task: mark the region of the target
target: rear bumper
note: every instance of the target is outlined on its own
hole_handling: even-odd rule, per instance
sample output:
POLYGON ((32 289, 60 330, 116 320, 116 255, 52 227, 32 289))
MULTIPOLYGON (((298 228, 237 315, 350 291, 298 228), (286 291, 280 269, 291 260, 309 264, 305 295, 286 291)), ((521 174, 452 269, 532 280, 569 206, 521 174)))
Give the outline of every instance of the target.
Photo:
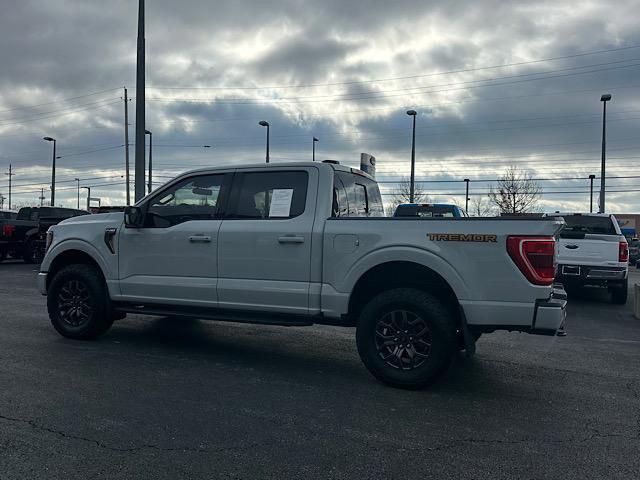
POLYGON ((592 283, 597 284, 609 281, 621 281, 627 278, 628 267, 612 267, 600 266, 578 265, 562 264, 558 266, 556 280, 564 284, 588 284, 592 283))
POLYGON ((566 318, 567 295, 562 285, 555 284, 551 295, 548 300, 540 301, 536 302, 536 306, 534 316, 532 328, 529 332, 533 334, 550 335, 555 335, 559 329, 563 326, 566 318))

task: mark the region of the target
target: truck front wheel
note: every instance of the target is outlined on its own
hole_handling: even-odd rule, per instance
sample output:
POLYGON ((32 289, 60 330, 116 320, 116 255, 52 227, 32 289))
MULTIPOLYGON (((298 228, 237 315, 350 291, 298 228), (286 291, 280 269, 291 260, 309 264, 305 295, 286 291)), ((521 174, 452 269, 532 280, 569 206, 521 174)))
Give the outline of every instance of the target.
POLYGON ((367 368, 378 380, 395 387, 413 389, 422 388, 432 383, 447 369, 457 350, 456 327, 452 313, 432 294, 413 288, 398 288, 385 291, 375 296, 363 309, 358 319, 356 337, 359 355, 367 368))
POLYGON ((47 296, 47 304, 50 320, 55 329, 62 335, 69 338, 86 340, 96 338, 108 330, 113 322, 113 316, 111 315, 107 290, 101 275, 93 266, 81 264, 67 266, 58 271, 51 281, 47 296))

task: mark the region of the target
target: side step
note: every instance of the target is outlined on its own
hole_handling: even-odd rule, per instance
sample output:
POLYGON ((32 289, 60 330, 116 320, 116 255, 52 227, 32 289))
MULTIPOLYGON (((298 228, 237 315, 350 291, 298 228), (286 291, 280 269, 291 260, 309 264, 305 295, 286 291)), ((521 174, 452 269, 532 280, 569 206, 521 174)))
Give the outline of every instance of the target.
POLYGON ((322 316, 317 316, 286 314, 271 314, 262 312, 226 310, 197 307, 183 307, 171 305, 149 304, 113 303, 113 309, 119 312, 159 316, 175 316, 233 322, 240 323, 286 326, 310 326, 316 323, 322 323, 322 316))

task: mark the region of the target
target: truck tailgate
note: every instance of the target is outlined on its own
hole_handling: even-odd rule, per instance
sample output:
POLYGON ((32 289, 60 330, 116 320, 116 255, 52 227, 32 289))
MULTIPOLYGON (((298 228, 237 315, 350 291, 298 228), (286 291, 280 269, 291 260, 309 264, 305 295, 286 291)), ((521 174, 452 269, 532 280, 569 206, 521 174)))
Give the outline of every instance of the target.
POLYGON ((558 256, 557 260, 559 264, 574 264, 598 266, 609 266, 618 264, 619 248, 619 237, 611 235, 586 235, 583 239, 560 238, 558 242, 558 256))

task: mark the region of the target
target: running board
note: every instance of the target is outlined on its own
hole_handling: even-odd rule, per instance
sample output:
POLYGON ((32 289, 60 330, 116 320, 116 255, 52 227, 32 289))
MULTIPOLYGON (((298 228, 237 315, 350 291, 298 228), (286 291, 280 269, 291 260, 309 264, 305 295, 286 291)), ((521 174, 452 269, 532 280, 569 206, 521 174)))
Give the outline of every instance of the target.
POLYGON ((183 307, 171 305, 119 303, 113 303, 113 309, 119 312, 159 316, 176 316, 241 323, 286 326, 309 326, 315 323, 322 323, 322 316, 316 316, 289 314, 273 314, 261 312, 227 310, 197 307, 183 307))

